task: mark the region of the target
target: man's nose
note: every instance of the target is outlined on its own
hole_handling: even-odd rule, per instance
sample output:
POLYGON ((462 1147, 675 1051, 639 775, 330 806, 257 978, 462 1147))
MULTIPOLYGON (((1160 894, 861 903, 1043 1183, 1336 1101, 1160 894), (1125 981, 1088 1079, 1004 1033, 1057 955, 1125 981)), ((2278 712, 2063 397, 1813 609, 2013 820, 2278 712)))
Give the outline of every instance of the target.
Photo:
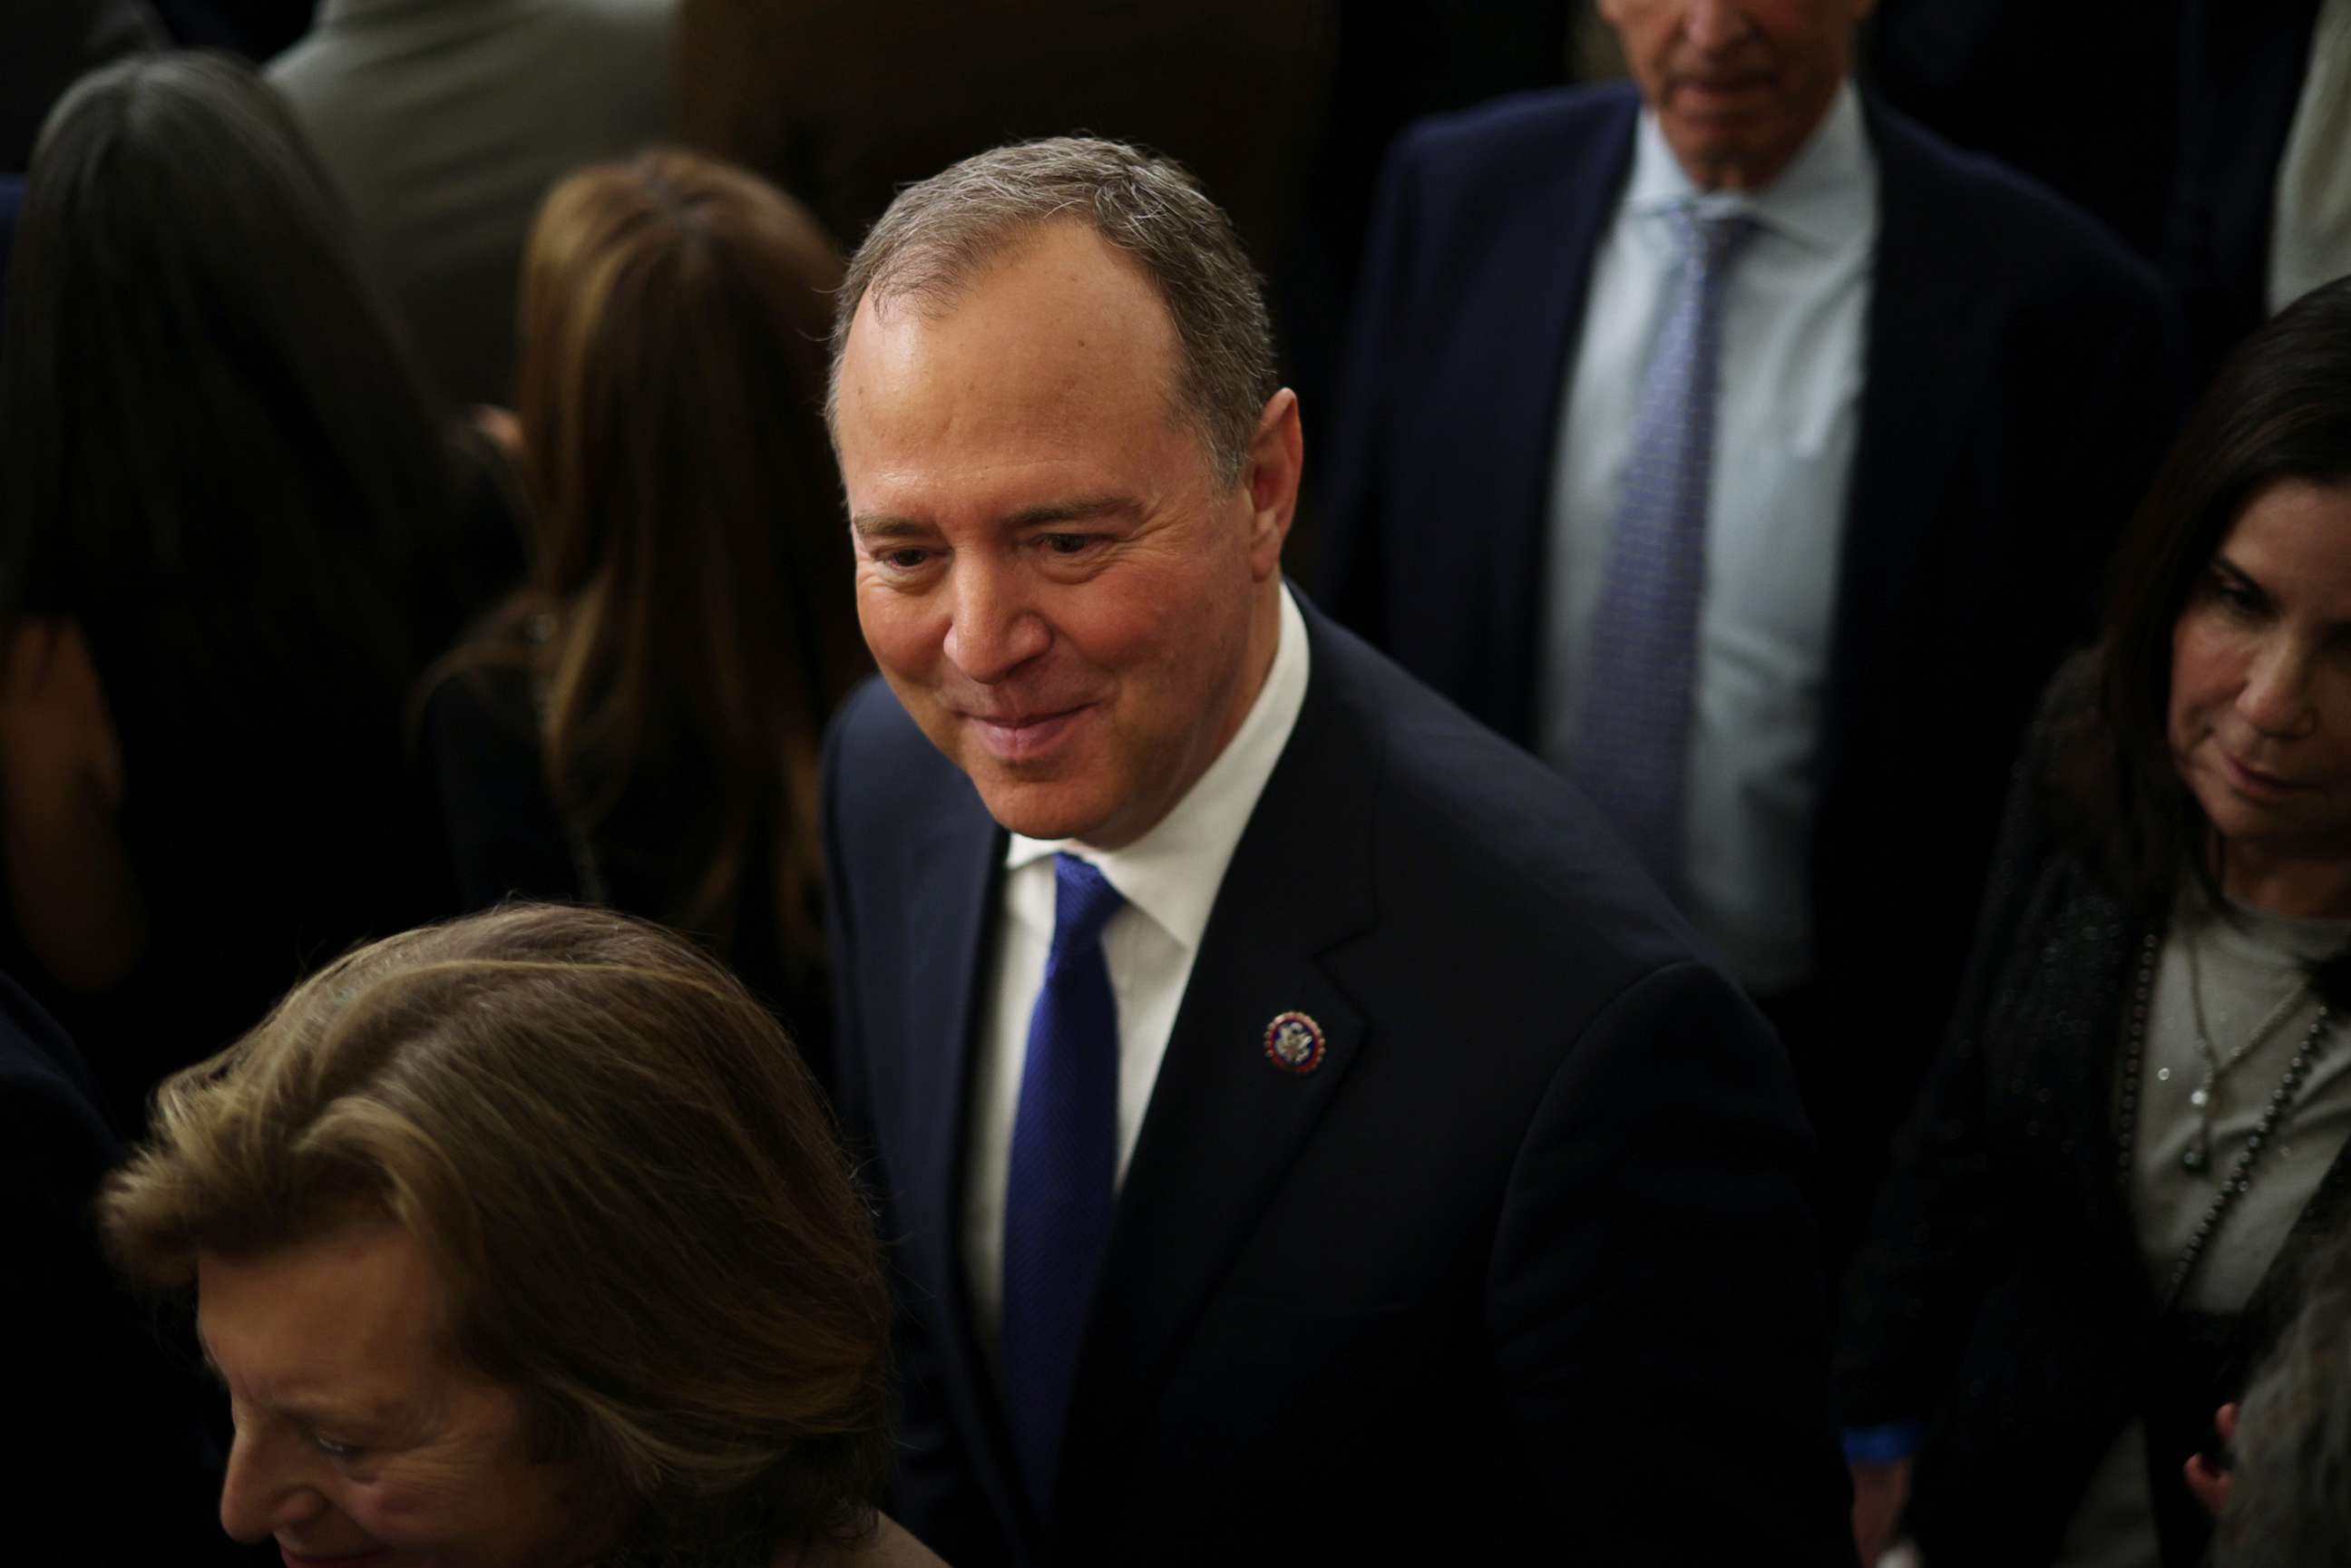
POLYGON ((2235 704, 2240 714, 2253 728, 2267 736, 2288 738, 2305 733, 2315 718, 2309 694, 2310 659, 2283 640, 2276 640, 2256 651, 2235 704))
POLYGON ((1726 47, 1741 41, 1752 28, 1740 5, 1734 0, 1688 0, 1683 21, 1683 34, 1695 47, 1709 50, 1726 47))
POLYGON ((976 682, 991 683, 1001 680, 1050 646, 1051 632, 1031 601, 1017 571, 990 562, 964 560, 956 563, 951 602, 952 620, 945 640, 945 653, 961 674, 976 682))
POLYGON ((301 1523, 322 1513, 328 1506, 325 1497, 309 1482, 308 1469, 289 1439, 283 1437, 258 1441, 241 1428, 232 1444, 220 1496, 219 1517, 225 1532, 243 1543, 257 1542, 286 1525, 301 1523))

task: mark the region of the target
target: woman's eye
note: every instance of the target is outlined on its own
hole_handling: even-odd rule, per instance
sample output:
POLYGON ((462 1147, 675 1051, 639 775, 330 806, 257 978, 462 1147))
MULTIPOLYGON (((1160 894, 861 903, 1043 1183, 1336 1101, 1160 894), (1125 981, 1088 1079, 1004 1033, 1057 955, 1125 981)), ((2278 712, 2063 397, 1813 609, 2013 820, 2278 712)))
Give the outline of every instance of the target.
POLYGON ((2266 609, 2266 599, 2258 590, 2237 579, 2216 575, 2210 580, 2210 591, 2214 601, 2231 612, 2241 616, 2254 616, 2266 609))

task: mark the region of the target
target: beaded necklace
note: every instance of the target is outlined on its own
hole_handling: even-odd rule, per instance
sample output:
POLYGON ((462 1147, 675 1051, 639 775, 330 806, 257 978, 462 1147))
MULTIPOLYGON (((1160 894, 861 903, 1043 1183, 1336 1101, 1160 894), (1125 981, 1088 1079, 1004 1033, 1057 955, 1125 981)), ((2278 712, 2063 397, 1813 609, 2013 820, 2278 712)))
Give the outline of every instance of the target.
MULTIPOLYGON (((2248 1190, 2261 1157, 2281 1121, 2292 1114, 2294 1098, 2314 1057, 2324 1045, 2331 1010, 2323 1001, 2255 1126, 2169 1273, 2161 1303, 2166 1312, 2175 1305, 2224 1218, 2248 1190)), ((2139 1088, 2154 973, 2161 947, 2161 933, 2150 932, 2144 940, 2131 1001, 2126 1037, 2117 1119, 2119 1176, 2127 1194, 2136 1173, 2139 1088)), ((2209 1150, 2202 1163, 2187 1163, 2187 1169, 2199 1173, 2209 1163, 2209 1150)))

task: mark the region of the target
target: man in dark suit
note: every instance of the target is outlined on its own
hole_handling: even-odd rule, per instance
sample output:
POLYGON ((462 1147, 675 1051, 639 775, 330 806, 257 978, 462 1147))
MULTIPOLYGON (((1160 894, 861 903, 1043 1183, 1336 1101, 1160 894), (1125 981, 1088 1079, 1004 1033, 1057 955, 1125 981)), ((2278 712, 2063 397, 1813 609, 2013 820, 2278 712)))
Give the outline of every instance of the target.
POLYGON ((2059 654, 2082 635, 2102 555, 2167 440, 2177 402, 2176 332, 2150 271, 2051 196, 1867 102, 1848 80, 1851 28, 1868 0, 1601 0, 1625 43, 1635 83, 1516 98, 1416 128, 1393 154, 1368 260, 1324 563, 1333 613, 1481 720, 1580 779, 1602 801, 1786 1038, 1825 1155, 1823 1207, 1834 1259, 1848 1249, 1955 988, 2016 738, 2059 654))
POLYGON ((829 740, 824 792, 845 1117, 886 1200, 904 1333, 898 1518, 956 1563, 1440 1561, 1520 1546, 1546 1562, 1849 1563, 1844 1490, 1823 1394, 1818 1241, 1798 1190, 1808 1144, 1781 1050, 1575 792, 1302 603, 1279 570, 1302 463, 1296 397, 1276 382, 1265 307, 1225 217, 1176 166, 1113 142, 1063 139, 983 153, 903 193, 859 251, 841 292, 831 413, 855 540, 860 618, 884 679, 852 696, 829 740))

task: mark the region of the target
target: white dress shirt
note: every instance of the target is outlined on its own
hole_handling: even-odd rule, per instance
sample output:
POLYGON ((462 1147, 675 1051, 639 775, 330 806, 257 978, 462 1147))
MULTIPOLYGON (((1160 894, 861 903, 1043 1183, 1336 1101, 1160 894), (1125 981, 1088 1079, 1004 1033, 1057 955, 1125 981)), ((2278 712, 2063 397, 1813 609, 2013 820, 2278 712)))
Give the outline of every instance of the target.
POLYGON ((1101 851, 1073 841, 1044 841, 1011 834, 999 888, 998 934, 976 1049, 965 1188, 965 1251, 976 1325, 991 1357, 996 1352, 1000 1323, 1006 1196, 1029 1019, 1043 976, 1055 923, 1055 854, 1073 853, 1093 863, 1125 901, 1104 927, 1102 946, 1119 1019, 1116 1182, 1123 1183, 1198 948, 1230 858, 1298 720, 1309 678, 1309 652, 1302 616, 1284 586, 1275 654, 1259 692, 1237 733, 1203 775, 1158 824, 1121 851, 1101 851))
POLYGON ((2313 35, 2309 62, 2276 183, 2270 251, 2267 302, 2273 313, 2316 287, 2351 273, 2351 0, 2323 0, 2313 35))
POLYGON ((1866 324, 1878 215, 1876 172, 1855 93, 1848 81, 1806 146, 1771 186, 1753 193, 1700 193, 1673 157, 1651 112, 1641 115, 1629 183, 1596 252, 1578 353, 1572 362, 1550 498, 1546 641, 1537 723, 1541 755, 1571 775, 1593 624, 1605 583, 1642 382, 1668 307, 1679 258, 1667 212, 1693 199, 1701 212, 1745 212, 1760 223, 1725 283, 1706 568, 1695 667, 1686 826, 1687 913, 1751 990, 1767 993, 1797 986, 1811 975, 1810 831, 1834 608, 1864 384, 1866 324))

